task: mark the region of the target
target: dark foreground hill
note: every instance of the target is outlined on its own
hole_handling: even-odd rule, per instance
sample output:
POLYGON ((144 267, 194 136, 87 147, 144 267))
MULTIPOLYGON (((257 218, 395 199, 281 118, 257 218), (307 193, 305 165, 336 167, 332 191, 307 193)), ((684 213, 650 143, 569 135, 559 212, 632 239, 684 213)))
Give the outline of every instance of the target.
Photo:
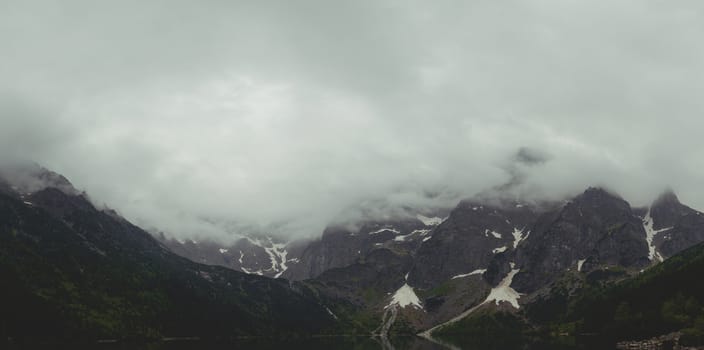
POLYGON ((482 308, 459 322, 441 328, 432 334, 437 338, 446 340, 463 348, 478 348, 499 349, 530 344, 539 348, 552 349, 613 348, 616 342, 630 340, 645 340, 673 333, 682 334, 678 341, 681 346, 704 346, 704 282, 701 278, 704 274, 704 244, 699 244, 671 257, 660 264, 636 276, 612 283, 605 283, 594 276, 567 274, 551 286, 549 292, 517 311, 491 306, 482 308))
POLYGON ((80 193, 49 187, 26 193, 3 183, 0 191, 0 335, 18 340, 55 340, 108 338, 215 337, 233 337, 245 335, 270 335, 313 334, 332 331, 337 322, 327 309, 326 302, 305 284, 250 275, 219 267, 197 264, 170 252, 147 233, 108 210, 98 210, 80 193))
POLYGON ((618 340, 647 338, 683 329, 685 342, 689 343, 704 344, 704 268, 704 244, 700 244, 670 258, 640 275, 608 288, 585 290, 571 305, 565 321, 574 323, 576 332, 585 333, 597 333, 609 338, 618 340))

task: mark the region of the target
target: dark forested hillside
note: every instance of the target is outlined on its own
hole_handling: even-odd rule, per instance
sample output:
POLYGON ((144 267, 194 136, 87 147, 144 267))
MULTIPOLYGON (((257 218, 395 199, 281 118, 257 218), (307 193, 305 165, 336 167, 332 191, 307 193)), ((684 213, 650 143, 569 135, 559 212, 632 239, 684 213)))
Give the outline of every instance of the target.
POLYGON ((572 303, 566 321, 575 323, 577 332, 586 333, 597 333, 613 339, 634 339, 651 337, 673 331, 684 329, 686 341, 692 343, 704 343, 704 262, 704 245, 700 244, 672 257, 638 276, 608 288, 594 288, 586 291, 572 303))
POLYGON ((263 334, 270 335, 300 333, 313 334, 332 329, 335 321, 315 292, 303 284, 248 275, 223 268, 196 264, 166 250, 147 233, 110 212, 97 210, 83 195, 66 193, 55 188, 47 188, 21 198, 6 190, 0 194, 0 278, 3 286, 0 290, 0 329, 2 335, 16 339, 60 339, 134 337, 159 338, 165 336, 230 336, 263 334))

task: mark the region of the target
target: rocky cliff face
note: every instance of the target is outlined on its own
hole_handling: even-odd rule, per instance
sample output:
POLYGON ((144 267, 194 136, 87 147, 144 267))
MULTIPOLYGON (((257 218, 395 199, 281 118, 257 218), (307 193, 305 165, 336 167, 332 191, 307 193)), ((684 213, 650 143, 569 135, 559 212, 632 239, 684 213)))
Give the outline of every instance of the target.
POLYGON ((162 233, 154 235, 173 252, 196 262, 209 265, 216 265, 225 267, 250 274, 278 278, 293 264, 297 261, 308 241, 299 241, 287 242, 279 238, 263 235, 251 235, 237 239, 233 244, 223 244, 207 240, 198 242, 191 240, 180 241, 172 238, 168 238, 162 233))
POLYGON ((388 249, 383 248, 374 250, 358 261, 345 267, 327 270, 314 280, 326 286, 328 291, 333 291, 335 296, 349 300, 358 305, 367 306, 376 303, 374 306, 384 307, 384 294, 397 289, 403 284, 404 276, 410 268, 412 261, 411 255, 398 254, 388 249), (373 297, 374 293, 379 295, 373 297))
POLYGON ((516 261, 521 270, 514 280, 518 290, 524 292, 532 292, 552 281, 556 277, 567 270, 588 271, 596 267, 611 266, 619 266, 627 268, 642 269, 650 264, 648 247, 641 218, 634 214, 629 204, 621 198, 602 189, 590 188, 558 209, 542 214, 531 227, 531 234, 516 253, 516 261))
POLYGON ((430 213, 411 215, 407 217, 382 221, 364 222, 355 227, 345 227, 337 226, 328 228, 324 231, 320 240, 313 241, 302 253, 300 257, 282 277, 298 280, 313 278, 330 269, 348 266, 363 258, 375 250, 380 249, 391 249, 413 254, 421 245, 431 237, 435 227, 443 221, 442 210, 430 213))
POLYGON ((440 216, 443 212, 439 211, 428 215, 416 214, 405 217, 380 221, 369 221, 346 226, 337 225, 326 228, 320 239, 296 239, 288 241, 263 234, 244 237, 237 240, 232 244, 225 245, 211 241, 198 241, 188 240, 180 241, 167 237, 162 233, 154 235, 174 252, 199 263, 222 266, 251 274, 295 280, 304 280, 316 277, 329 270, 351 265, 378 249, 391 249, 406 252, 415 252, 424 239, 428 239, 432 230, 443 220, 440 216))
MULTIPOLYGON (((405 279, 401 280, 402 269, 378 271, 373 277, 351 273, 366 254, 361 254, 349 267, 329 269, 341 282, 349 272, 360 286, 370 284, 366 278, 393 281, 388 286, 376 284, 377 295, 389 294, 379 300, 367 301, 377 306, 393 300, 391 296, 403 286, 417 297, 423 312, 419 314, 416 307, 399 309, 394 318, 420 328, 446 321, 456 315, 459 310, 467 310, 481 302, 482 298, 498 297, 512 302, 496 301, 496 305, 504 309, 511 309, 536 300, 535 295, 548 293, 554 284, 568 276, 583 276, 589 281, 621 279, 636 275, 648 267, 659 262, 658 256, 668 257, 675 252, 703 241, 704 224, 700 221, 701 214, 680 204, 673 195, 666 193, 654 202, 650 210, 635 208, 619 196, 600 188, 590 188, 570 200, 535 204, 506 201, 467 200, 460 203, 450 214, 448 218, 428 232, 415 248, 391 251, 411 261, 405 279)), ((327 254, 334 254, 335 245, 330 244, 327 254)), ((387 240, 397 233, 388 233, 381 240, 387 240)), ((341 239, 338 244, 345 245, 345 240, 341 239)), ((329 275, 325 271, 320 278, 329 275)))
POLYGON ((682 204, 673 192, 668 191, 653 202, 643 221, 649 220, 652 224, 653 236, 653 243, 659 253, 663 258, 667 258, 697 243, 704 241, 704 214, 682 204))
POLYGON ((416 254, 414 266, 409 278, 413 284, 423 288, 429 288, 455 276, 473 271, 487 268, 496 255, 514 251, 529 235, 530 225, 542 210, 536 206, 511 202, 490 204, 468 200, 460 203, 445 221, 434 230, 431 237, 421 245, 416 254))

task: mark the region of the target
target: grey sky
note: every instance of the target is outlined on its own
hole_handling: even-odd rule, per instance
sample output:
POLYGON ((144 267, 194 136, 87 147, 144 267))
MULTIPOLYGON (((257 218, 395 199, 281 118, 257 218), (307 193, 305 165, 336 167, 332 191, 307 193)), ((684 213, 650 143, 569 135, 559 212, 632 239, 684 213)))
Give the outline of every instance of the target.
POLYGON ((459 198, 508 181, 515 166, 525 168, 527 192, 553 196, 573 193, 593 184, 611 187, 635 204, 644 204, 669 184, 685 203, 704 210, 704 142, 701 135, 704 128, 704 4, 698 1, 371 1, 118 1, 2 1, 0 9, 0 153, 32 159, 67 176, 99 202, 105 202, 142 226, 161 228, 177 236, 224 235, 222 226, 211 222, 233 221, 255 225, 274 225, 291 234, 314 235, 329 221, 361 203, 375 203, 372 212, 395 206, 452 205, 459 198), (550 159, 539 166, 509 165, 521 146, 540 151, 550 159))

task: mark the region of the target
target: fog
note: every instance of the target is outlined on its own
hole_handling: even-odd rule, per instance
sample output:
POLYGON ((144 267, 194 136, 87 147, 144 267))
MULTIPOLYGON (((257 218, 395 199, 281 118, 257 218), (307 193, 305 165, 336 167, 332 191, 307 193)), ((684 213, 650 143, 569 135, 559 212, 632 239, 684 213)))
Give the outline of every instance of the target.
POLYGON ((124 1, 109 3, 90 1, 8 1, 0 3, 0 152, 2 156, 32 160, 66 176, 96 202, 110 206, 135 223, 177 237, 226 239, 242 229, 260 229, 297 237, 319 235, 327 223, 367 216, 393 215, 402 207, 424 208, 451 207, 462 198, 519 179, 517 192, 529 197, 555 198, 580 192, 589 185, 609 187, 637 206, 646 204, 666 187, 672 187, 685 204, 704 210, 704 142, 701 134, 704 129, 704 4, 696 1, 430 1, 250 1, 124 1))

